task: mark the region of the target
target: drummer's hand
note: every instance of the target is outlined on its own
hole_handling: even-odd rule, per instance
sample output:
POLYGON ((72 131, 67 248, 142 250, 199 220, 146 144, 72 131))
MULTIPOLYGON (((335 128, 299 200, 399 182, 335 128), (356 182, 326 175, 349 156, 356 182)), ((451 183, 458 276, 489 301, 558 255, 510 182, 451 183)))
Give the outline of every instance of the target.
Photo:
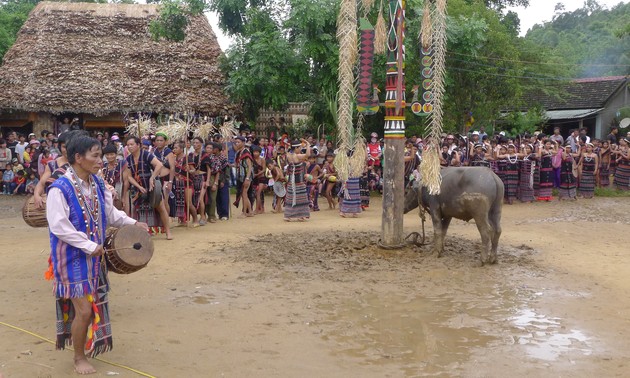
POLYGON ((95 257, 102 256, 104 253, 105 252, 103 246, 99 245, 98 245, 94 251, 90 254, 90 256, 95 257))
POLYGON ((136 222, 135 225, 140 227, 144 229, 144 230, 148 232, 149 230, 148 224, 143 222, 136 222))
POLYGON ((138 187, 138 189, 142 194, 146 194, 147 192, 147 190, 143 187, 139 186, 141 187, 138 187))
POLYGON ((155 188, 154 187, 155 184, 153 179, 150 179, 149 182, 149 191, 151 191, 155 188))
POLYGON ((34 193, 34 203, 37 209, 38 208, 43 209, 45 206, 43 199, 37 192, 36 190, 34 193))

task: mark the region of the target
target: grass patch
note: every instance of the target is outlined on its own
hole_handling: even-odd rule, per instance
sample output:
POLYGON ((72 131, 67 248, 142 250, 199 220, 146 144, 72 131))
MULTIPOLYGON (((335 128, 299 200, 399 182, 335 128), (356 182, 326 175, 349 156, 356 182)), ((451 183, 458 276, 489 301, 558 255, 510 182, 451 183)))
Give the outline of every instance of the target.
POLYGON ((626 197, 630 198, 630 191, 624 191, 618 190, 611 188, 595 188, 595 196, 602 197, 626 197))

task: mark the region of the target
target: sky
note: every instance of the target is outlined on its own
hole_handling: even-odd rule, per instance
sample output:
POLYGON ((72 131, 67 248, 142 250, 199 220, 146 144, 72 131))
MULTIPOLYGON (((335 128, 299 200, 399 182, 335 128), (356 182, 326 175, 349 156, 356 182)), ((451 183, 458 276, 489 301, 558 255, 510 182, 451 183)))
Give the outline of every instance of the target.
MULTIPOLYGON (((531 27, 536 24, 541 24, 546 21, 551 21, 554 14, 554 10, 555 6, 558 2, 563 3, 565 7, 565 11, 573 11, 579 8, 584 4, 584 0, 530 0, 530 6, 526 8, 520 7, 510 7, 509 9, 517 12, 521 21, 521 34, 523 37, 531 27)), ((216 14, 208 12, 206 14, 218 39, 219 44, 224 52, 228 48, 232 40, 223 34, 218 26, 218 19, 216 14)), ((599 4, 609 9, 620 3, 628 3, 630 0, 598 0, 599 4)))
MULTIPOLYGON (((541 24, 547 21, 551 21, 554 14, 554 8, 557 3, 562 3, 565 7, 565 11, 569 12, 577 9, 583 6, 585 0, 529 0, 530 5, 526 8, 520 7, 509 7, 508 9, 515 11, 518 13, 521 24, 520 36, 524 36, 530 28, 536 24, 541 24)), ((598 0, 599 4, 608 9, 620 3, 628 3, 630 0, 598 0)))

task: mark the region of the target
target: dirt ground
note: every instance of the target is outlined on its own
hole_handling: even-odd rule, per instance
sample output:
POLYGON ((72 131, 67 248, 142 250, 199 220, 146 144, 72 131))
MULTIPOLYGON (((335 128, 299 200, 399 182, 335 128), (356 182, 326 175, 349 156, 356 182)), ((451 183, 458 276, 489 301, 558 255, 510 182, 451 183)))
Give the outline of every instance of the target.
MULTIPOLYGON (((217 223, 194 229, 175 228, 173 242, 155 236, 155 254, 147 268, 129 275, 111 274, 110 312, 114 331, 114 349, 102 358, 159 377, 511 377, 625 377, 630 370, 630 199, 599 198, 571 203, 518 204, 504 207, 498 265, 477 267, 479 237, 474 223, 452 221, 444 257, 439 259, 429 253, 429 246, 384 252, 375 246, 381 225, 380 199, 372 197, 372 207, 356 219, 342 219, 333 210, 314 213, 310 222, 285 224, 278 213, 217 223)), ((43 278, 48 256, 47 230, 29 228, 20 218, 21 198, 0 197, 0 321, 54 339, 54 304, 50 283, 43 278)), ((0 325, 0 372, 7 377, 73 377, 71 351, 60 351, 31 335, 0 325)), ((135 377, 136 373, 96 360, 97 376, 135 377)), ((421 229, 417 212, 405 215, 405 233, 421 229)))

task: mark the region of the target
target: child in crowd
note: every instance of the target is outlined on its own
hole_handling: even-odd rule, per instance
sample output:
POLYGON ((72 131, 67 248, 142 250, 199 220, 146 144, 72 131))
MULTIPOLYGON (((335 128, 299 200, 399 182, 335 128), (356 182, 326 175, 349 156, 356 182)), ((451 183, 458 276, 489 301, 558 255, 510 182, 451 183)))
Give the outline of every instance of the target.
POLYGON ((2 177, 3 179, 3 189, 2 194, 10 195, 12 194, 15 187, 14 178, 15 180, 15 174, 12 169, 13 167, 11 162, 6 163, 6 168, 4 172, 2 177))
POLYGON ((26 190, 26 180, 25 173, 23 170, 19 170, 19 171, 15 173, 14 184, 15 184, 15 188, 12 193, 13 194, 25 194, 26 190))
POLYGON ((29 176, 29 178, 26 182, 26 193, 29 194, 33 194, 36 186, 38 184, 39 180, 32 171, 29 176))

